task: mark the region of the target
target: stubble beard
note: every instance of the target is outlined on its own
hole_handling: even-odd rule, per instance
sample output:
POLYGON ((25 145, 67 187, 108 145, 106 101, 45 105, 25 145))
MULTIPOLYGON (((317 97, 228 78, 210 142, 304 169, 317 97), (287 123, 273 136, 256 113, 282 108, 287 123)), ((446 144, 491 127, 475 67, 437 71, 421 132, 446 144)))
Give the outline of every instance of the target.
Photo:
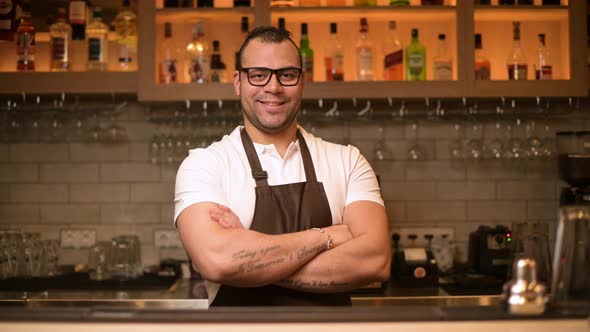
POLYGON ((296 110, 290 114, 288 116, 283 122, 277 126, 271 126, 273 127, 266 126, 260 121, 254 110, 246 111, 244 104, 243 98, 241 98, 240 103, 241 109, 244 116, 250 124, 251 124, 258 130, 264 133, 269 134, 276 134, 282 132, 291 126, 294 121, 298 118, 301 103, 299 102, 295 107, 296 110))

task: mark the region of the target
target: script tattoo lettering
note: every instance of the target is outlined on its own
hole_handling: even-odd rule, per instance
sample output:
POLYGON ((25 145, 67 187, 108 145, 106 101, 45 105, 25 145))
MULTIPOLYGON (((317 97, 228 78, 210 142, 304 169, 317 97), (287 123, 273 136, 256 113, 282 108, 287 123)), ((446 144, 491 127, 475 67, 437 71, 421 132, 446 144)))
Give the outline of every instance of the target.
POLYGON ((308 281, 291 279, 287 279, 280 282, 280 284, 297 288, 309 289, 310 288, 320 289, 339 288, 347 287, 350 285, 347 283, 338 283, 334 281, 329 282, 325 282, 316 280, 308 281))
POLYGON ((261 270, 281 263, 285 261, 285 258, 276 258, 276 259, 269 261, 265 262, 261 262, 261 259, 253 260, 240 264, 238 268, 238 272, 242 273, 245 272, 250 272, 258 270, 261 270))
POLYGON ((297 252, 297 257, 300 259, 302 259, 310 255, 315 255, 315 254, 323 251, 323 246, 317 246, 308 250, 306 247, 304 247, 297 252))
POLYGON ((280 249, 280 246, 278 245, 273 245, 273 246, 261 249, 260 252, 262 255, 266 255, 269 252, 280 249))
POLYGON ((254 251, 242 250, 232 254, 232 261, 241 260, 248 258, 248 259, 252 259, 256 256, 256 252, 254 251))

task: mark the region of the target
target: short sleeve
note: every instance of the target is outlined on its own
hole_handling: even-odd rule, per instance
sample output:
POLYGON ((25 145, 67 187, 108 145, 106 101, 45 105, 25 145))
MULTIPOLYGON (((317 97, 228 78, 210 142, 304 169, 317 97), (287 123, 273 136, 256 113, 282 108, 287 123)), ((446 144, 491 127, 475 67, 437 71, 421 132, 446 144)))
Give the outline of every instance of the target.
POLYGON ((174 222, 176 225, 176 221, 181 212, 189 206, 201 202, 212 202, 220 204, 227 205, 227 198, 222 181, 225 167, 220 158, 210 149, 195 149, 190 151, 189 156, 183 161, 178 170, 175 185, 175 199, 174 222))
POLYGON ((379 204, 383 206, 384 202, 382 198, 379 186, 375 173, 369 163, 355 146, 349 146, 350 151, 349 156, 350 174, 348 179, 346 200, 344 205, 348 205, 356 201, 371 201, 379 204))

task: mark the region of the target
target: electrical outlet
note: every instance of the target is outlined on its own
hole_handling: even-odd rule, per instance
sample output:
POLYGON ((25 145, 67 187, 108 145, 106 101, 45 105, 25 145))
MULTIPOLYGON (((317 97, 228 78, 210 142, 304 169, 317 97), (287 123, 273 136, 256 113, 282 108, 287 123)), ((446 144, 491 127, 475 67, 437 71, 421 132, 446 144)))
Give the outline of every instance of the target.
POLYGON ((182 246, 177 230, 154 230, 154 243, 157 248, 182 248, 182 246))
POLYGON ((87 229, 67 229, 65 230, 61 230, 60 235, 60 246, 63 248, 72 248, 76 249, 89 248, 96 244, 96 231, 87 229))
POLYGON ((401 228, 398 233, 400 234, 400 241, 399 243, 401 248, 422 247, 428 247, 429 241, 425 237, 425 235, 433 235, 433 238, 439 238, 446 234, 447 240, 454 241, 454 228, 441 228, 419 227, 415 228, 401 228), (408 239, 410 235, 415 235, 418 237, 414 240, 408 239))

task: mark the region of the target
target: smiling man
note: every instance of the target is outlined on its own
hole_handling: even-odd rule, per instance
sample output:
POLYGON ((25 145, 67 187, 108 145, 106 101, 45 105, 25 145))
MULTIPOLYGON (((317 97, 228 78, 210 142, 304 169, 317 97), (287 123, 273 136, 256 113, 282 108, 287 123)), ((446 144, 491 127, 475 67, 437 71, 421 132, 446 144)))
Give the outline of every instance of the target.
POLYGON ((176 181, 175 204, 175 221, 183 244, 193 263, 207 281, 209 303, 214 306, 337 305, 350 305, 350 298, 346 292, 372 282, 388 280, 391 258, 386 215, 375 173, 356 147, 329 143, 306 132, 297 122, 304 85, 300 54, 288 31, 271 27, 257 27, 246 39, 240 49, 239 68, 234 74, 234 89, 240 98, 245 124, 205 149, 192 150, 179 168, 176 181))

